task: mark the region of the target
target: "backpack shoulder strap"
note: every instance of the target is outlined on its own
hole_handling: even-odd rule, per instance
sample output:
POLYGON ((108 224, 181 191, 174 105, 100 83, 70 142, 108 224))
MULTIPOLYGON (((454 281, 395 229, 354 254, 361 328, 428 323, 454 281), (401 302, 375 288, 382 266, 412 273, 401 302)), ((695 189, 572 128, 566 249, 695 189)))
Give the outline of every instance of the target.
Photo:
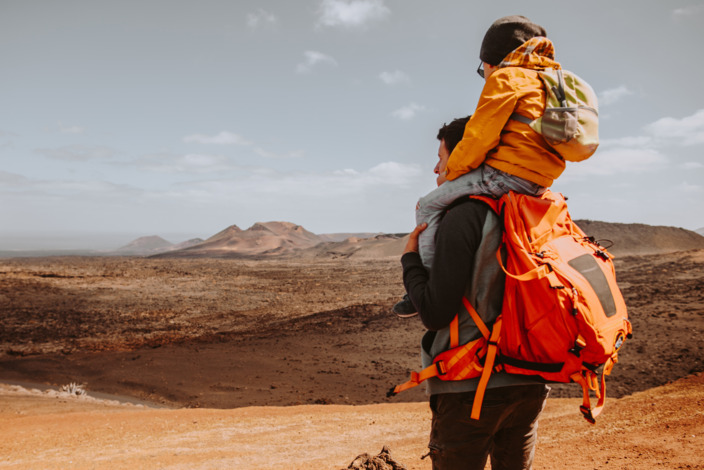
POLYGON ((495 198, 490 196, 482 195, 470 195, 467 200, 474 200, 481 201, 488 205, 495 213, 501 215, 501 208, 503 204, 501 201, 503 200, 505 196, 503 196, 500 198, 495 198))

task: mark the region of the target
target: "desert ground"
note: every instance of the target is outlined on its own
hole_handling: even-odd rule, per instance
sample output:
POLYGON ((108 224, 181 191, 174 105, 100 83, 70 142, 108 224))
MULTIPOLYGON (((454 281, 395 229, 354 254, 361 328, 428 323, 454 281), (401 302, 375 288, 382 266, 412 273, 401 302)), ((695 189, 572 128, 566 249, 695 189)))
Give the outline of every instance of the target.
MULTIPOLYGON (((422 387, 388 399, 385 392, 419 366, 419 340, 424 330, 417 318, 401 320, 390 314, 391 305, 403 294, 398 258, 265 260, 110 257, 48 257, 0 259, 0 382, 0 468, 345 468, 359 453, 377 454, 385 444, 408 469, 431 468, 425 453, 430 417, 422 387), (83 384, 90 398, 38 391, 71 383, 83 384)), ((684 252, 619 257, 615 265, 635 331, 607 382, 607 407, 595 426, 588 425, 577 412, 580 391, 576 385, 554 385, 542 423, 536 468, 704 468, 704 378, 704 249, 684 252)))

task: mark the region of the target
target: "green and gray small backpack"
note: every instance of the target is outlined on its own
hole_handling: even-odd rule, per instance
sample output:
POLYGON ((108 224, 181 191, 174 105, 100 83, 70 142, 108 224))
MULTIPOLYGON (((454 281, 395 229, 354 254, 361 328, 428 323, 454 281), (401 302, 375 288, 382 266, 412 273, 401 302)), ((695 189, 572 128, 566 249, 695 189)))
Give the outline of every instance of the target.
POLYGON ((546 90, 546 109, 542 116, 534 120, 517 113, 512 114, 511 118, 527 124, 538 133, 542 135, 548 144, 565 160, 576 162, 584 160, 593 155, 599 145, 598 132, 598 110, 597 97, 590 85, 573 73, 559 69, 547 69, 538 72, 546 90))

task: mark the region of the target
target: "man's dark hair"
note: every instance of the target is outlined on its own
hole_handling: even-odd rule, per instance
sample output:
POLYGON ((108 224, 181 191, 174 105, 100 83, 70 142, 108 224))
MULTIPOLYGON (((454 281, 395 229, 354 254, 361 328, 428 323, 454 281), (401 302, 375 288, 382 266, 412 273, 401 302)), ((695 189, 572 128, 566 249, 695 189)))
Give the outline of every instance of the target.
POLYGON ((439 129, 437 137, 438 140, 445 140, 445 145, 449 153, 451 153, 462 138, 464 133, 465 127, 471 116, 467 116, 467 117, 455 119, 450 124, 445 124, 439 129))

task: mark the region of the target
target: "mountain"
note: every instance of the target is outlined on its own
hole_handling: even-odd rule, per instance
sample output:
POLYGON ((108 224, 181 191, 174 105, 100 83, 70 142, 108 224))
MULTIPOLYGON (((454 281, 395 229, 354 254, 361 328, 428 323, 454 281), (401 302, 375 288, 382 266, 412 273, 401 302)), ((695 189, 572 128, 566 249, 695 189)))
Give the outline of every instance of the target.
MULTIPOLYGON (((174 244, 156 235, 138 238, 114 251, 68 250, 0 251, 0 257, 77 256, 137 256, 194 258, 205 257, 228 258, 273 258, 277 257, 315 259, 374 259, 388 257, 400 257, 406 245, 408 234, 338 233, 318 235, 308 231, 301 226, 288 222, 257 222, 245 231, 234 224, 205 240, 197 238, 174 244)), ((589 236, 593 237, 615 256, 644 255, 704 249, 704 228, 692 231, 676 227, 615 223, 587 220, 576 220, 577 225, 589 236)))
POLYGON ((122 255, 145 255, 165 251, 172 247, 174 244, 158 236, 145 236, 136 239, 124 246, 119 248, 115 252, 115 254, 122 255))
MULTIPOLYGON (((408 234, 355 234, 366 237, 352 236, 339 240, 349 234, 338 234, 316 235, 300 226, 289 222, 268 222, 254 224, 245 231, 234 225, 230 226, 202 242, 186 248, 163 250, 159 253, 151 252, 154 257, 177 257, 262 258, 266 257, 344 259, 348 258, 367 259, 401 256, 406 244, 408 234)), ((695 232, 675 227, 614 223, 586 220, 576 220, 577 225, 588 235, 598 240, 614 255, 643 255, 700 249, 704 249, 704 237, 695 232)))
POLYGON ((350 237, 342 241, 336 242, 323 242, 311 248, 300 251, 296 255, 306 258, 330 258, 335 259, 344 258, 367 259, 375 259, 389 257, 400 257, 404 250, 408 239, 408 234, 380 234, 366 238, 350 237))
POLYGON ((242 230, 235 225, 230 226, 199 244, 183 249, 160 254, 159 257, 265 257, 289 253, 295 250, 309 248, 321 243, 323 239, 299 225, 288 222, 267 222, 263 223, 256 223, 246 230, 242 230))
POLYGON ((184 249, 198 244, 204 242, 199 237, 175 244, 174 244, 158 236, 144 236, 136 239, 124 246, 108 254, 116 255, 139 256, 145 256, 184 249))
MULTIPOLYGON (((615 223, 586 220, 576 220, 575 222, 587 235, 595 238, 612 254, 617 256, 644 255, 704 249, 704 236, 692 231, 676 227, 615 223)), ((351 238, 340 242, 328 242, 300 252, 300 256, 322 258, 351 258, 368 259, 392 256, 401 256, 408 238, 406 234, 386 234, 364 239, 351 238)))
POLYGON ((576 220, 575 222, 588 236, 592 236, 606 247, 610 253, 621 256, 626 255, 642 255, 704 249, 704 236, 692 231, 676 227, 635 224, 611 223, 587 220, 576 220))
POLYGON ((173 251, 187 248, 203 243, 204 240, 200 238, 193 238, 195 239, 191 239, 175 244, 168 248, 168 251, 173 251))
POLYGON ((358 233, 338 233, 320 234, 318 235, 322 241, 329 242, 341 242, 346 240, 350 238, 363 239, 372 238, 379 235, 384 235, 380 232, 370 233, 362 232, 358 233))

